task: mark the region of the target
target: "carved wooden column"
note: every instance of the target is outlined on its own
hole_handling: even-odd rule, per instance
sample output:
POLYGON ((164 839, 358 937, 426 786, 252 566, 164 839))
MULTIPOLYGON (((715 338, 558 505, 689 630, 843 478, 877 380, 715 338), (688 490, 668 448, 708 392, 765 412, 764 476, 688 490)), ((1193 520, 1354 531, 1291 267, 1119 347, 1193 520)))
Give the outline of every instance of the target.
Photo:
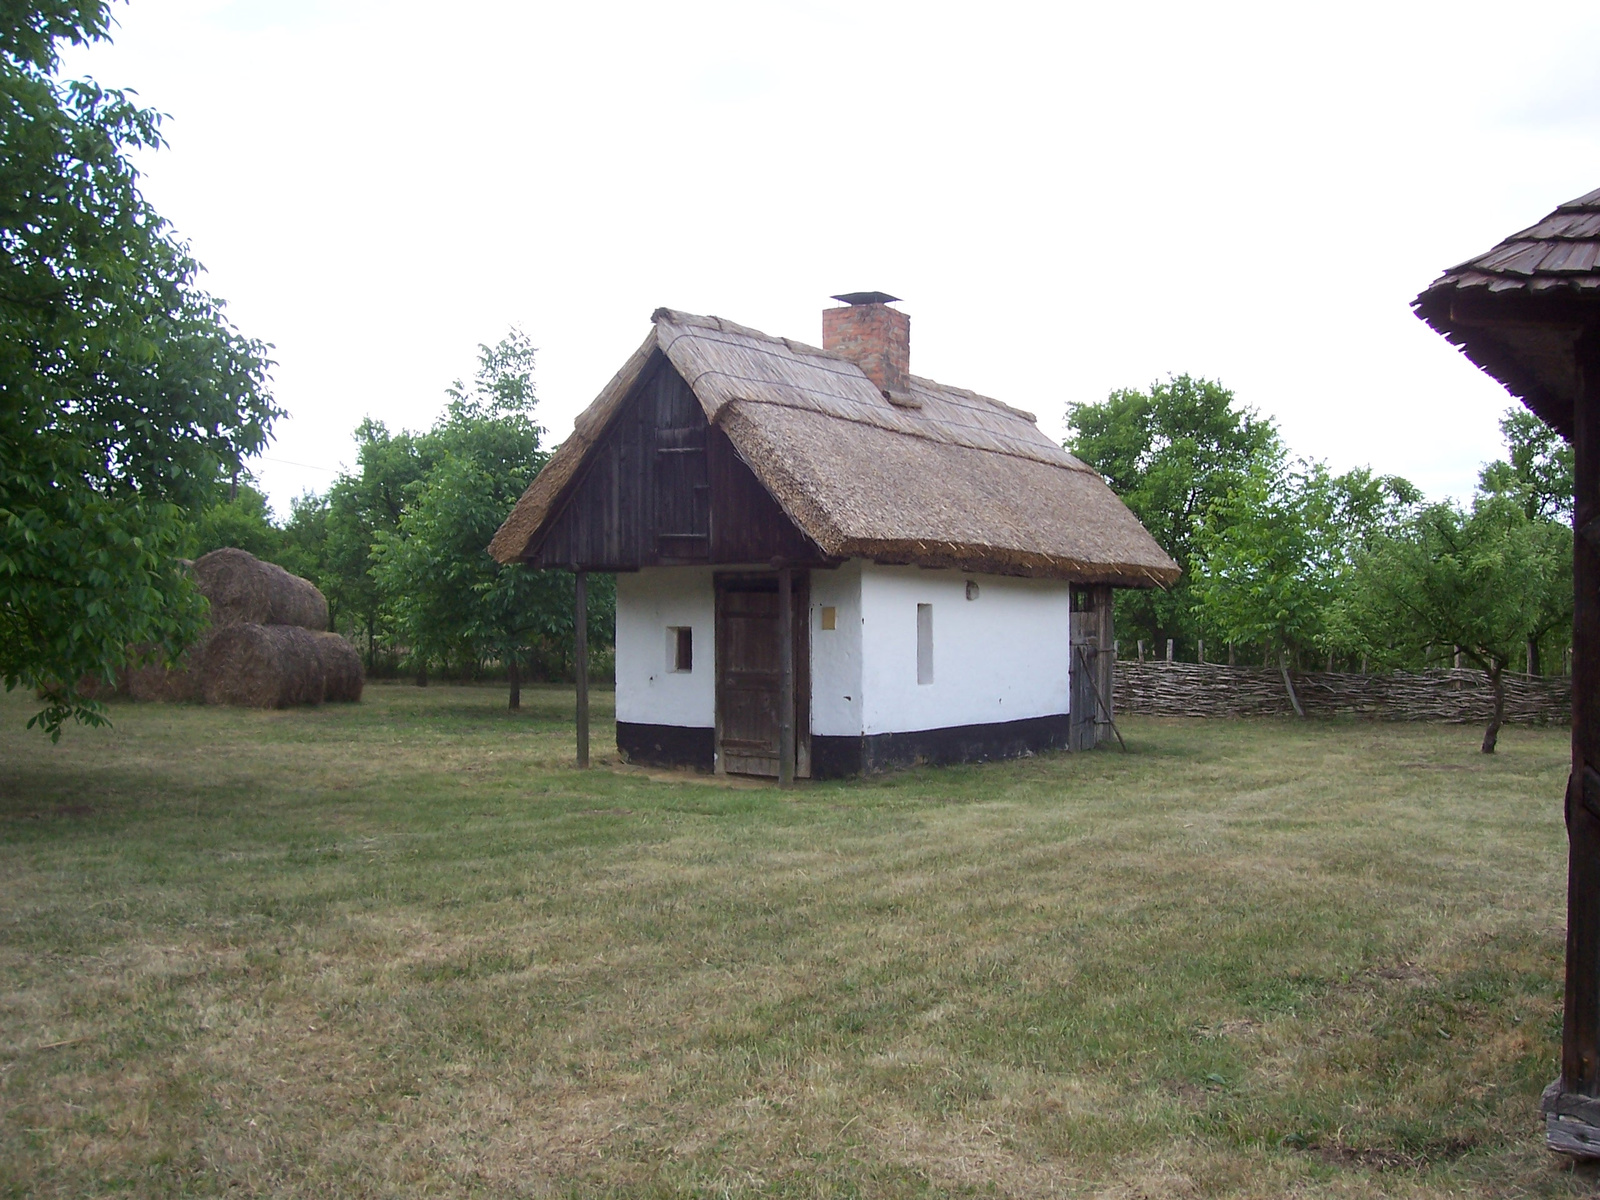
POLYGON ((1590 329, 1580 338, 1576 349, 1582 386, 1574 411, 1575 486, 1574 505, 1574 611, 1572 685, 1572 761, 1565 806, 1569 846, 1567 943, 1561 1078, 1546 1090, 1547 1141, 1552 1149, 1588 1157, 1600 1157, 1600 973, 1600 331, 1590 329))

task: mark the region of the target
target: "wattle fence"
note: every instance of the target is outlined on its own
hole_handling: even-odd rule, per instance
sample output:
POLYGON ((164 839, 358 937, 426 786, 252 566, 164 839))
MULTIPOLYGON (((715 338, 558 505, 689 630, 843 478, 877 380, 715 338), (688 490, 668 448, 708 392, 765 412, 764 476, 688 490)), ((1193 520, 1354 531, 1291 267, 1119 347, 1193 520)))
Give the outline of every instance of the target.
MULTIPOLYGON (((1493 700, 1486 673, 1470 669, 1447 669, 1413 673, 1364 674, 1333 672, 1290 672, 1294 687, 1307 716, 1355 715, 1380 720, 1486 724, 1492 713, 1493 700)), ((1279 669, 1176 662, 1119 659, 1115 664, 1113 702, 1115 713, 1184 717, 1294 716, 1279 669)), ((1571 680, 1566 676, 1534 676, 1505 674, 1507 723, 1551 725, 1570 722, 1571 680)))

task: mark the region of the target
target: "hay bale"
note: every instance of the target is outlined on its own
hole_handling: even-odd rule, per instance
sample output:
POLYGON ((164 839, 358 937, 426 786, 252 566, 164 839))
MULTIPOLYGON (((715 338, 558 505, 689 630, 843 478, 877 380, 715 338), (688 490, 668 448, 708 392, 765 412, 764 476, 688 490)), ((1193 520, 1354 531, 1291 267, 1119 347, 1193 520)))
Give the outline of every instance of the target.
POLYGON ((199 682, 195 667, 203 654, 211 632, 207 630, 179 656, 176 667, 168 668, 162 660, 158 649, 144 644, 131 649, 127 667, 118 670, 118 693, 140 702, 185 702, 199 699, 199 682))
POLYGON ((321 703, 324 691, 324 675, 315 632, 295 626, 240 623, 214 630, 198 668, 200 692, 206 703, 265 708, 321 703))
POLYGON ((204 555, 193 564, 195 586, 210 601, 212 628, 217 629, 236 624, 285 625, 320 631, 328 629, 328 607, 325 597, 313 584, 272 563, 263 562, 247 552, 232 548, 221 548, 204 555))
POLYGON ((364 688, 364 670, 359 653, 343 636, 332 632, 313 633, 324 676, 323 700, 327 702, 359 702, 364 688))

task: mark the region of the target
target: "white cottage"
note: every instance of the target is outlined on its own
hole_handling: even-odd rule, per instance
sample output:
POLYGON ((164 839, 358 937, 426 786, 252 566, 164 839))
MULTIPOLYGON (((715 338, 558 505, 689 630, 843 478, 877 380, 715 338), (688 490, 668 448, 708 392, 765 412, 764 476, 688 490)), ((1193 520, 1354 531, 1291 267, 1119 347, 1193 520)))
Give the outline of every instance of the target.
POLYGON ((918 761, 951 762, 1095 745, 1111 718, 1111 588, 1164 586, 1178 568, 1097 474, 1042 434, 1029 412, 909 374, 909 318, 882 293, 857 293, 824 312, 822 350, 720 320, 658 309, 649 336, 590 407, 518 503, 490 546, 498 561, 617 574, 617 747, 630 760, 759 775, 833 777, 918 761))

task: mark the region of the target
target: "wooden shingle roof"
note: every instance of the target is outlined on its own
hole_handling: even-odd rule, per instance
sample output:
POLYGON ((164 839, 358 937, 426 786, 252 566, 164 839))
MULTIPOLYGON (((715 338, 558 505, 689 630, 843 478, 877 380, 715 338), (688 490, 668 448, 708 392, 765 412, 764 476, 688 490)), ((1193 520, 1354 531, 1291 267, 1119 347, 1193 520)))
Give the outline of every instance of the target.
POLYGON ((659 309, 650 336, 589 408, 508 517, 489 549, 503 563, 519 558, 550 523, 654 351, 662 353, 690 387, 712 425, 719 427, 792 522, 829 555, 1097 581, 1145 587, 1172 583, 1179 568, 1096 473, 1042 433, 1031 414, 969 391, 911 376, 908 394, 885 395, 851 359, 789 339, 773 337, 723 319, 659 309))
POLYGON ((1580 329, 1600 316, 1600 189, 1562 205, 1538 223, 1505 239, 1492 249, 1445 272, 1412 302, 1417 315, 1458 347, 1469 358, 1526 403, 1532 410, 1570 439, 1572 432, 1572 408, 1579 388, 1574 343, 1580 329))

